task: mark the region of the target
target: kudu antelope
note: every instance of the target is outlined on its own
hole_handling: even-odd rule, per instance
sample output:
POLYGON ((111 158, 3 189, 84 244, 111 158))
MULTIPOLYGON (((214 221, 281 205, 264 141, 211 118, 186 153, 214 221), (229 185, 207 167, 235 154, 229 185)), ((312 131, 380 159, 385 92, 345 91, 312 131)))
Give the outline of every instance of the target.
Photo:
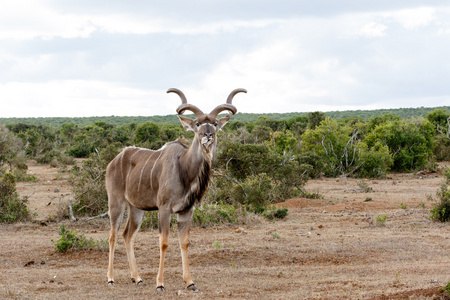
POLYGON ((141 284, 142 280, 138 273, 134 251, 134 238, 142 222, 145 210, 158 210, 160 254, 160 260, 156 283, 157 291, 164 291, 164 260, 169 241, 170 218, 173 213, 177 213, 178 231, 181 251, 183 276, 187 289, 197 291, 190 275, 188 257, 189 231, 194 209, 195 201, 200 201, 207 188, 214 155, 216 150, 217 140, 216 133, 230 120, 230 115, 217 119, 218 114, 225 110, 233 114, 238 111, 232 103, 233 97, 240 92, 246 93, 246 89, 235 89, 229 95, 226 104, 219 105, 208 114, 204 114, 198 107, 188 103, 185 96, 180 90, 172 88, 166 93, 177 93, 183 103, 177 108, 178 118, 186 131, 192 130, 195 134, 190 148, 178 140, 168 143, 158 150, 152 150, 134 147, 127 147, 111 161, 106 170, 106 187, 108 196, 109 214, 111 226, 109 242, 109 263, 107 275, 109 285, 114 285, 113 267, 114 253, 118 230, 126 207, 128 208, 128 217, 123 234, 131 275, 131 280, 137 284, 141 284), (187 110, 191 111, 197 116, 195 120, 179 116, 187 110))

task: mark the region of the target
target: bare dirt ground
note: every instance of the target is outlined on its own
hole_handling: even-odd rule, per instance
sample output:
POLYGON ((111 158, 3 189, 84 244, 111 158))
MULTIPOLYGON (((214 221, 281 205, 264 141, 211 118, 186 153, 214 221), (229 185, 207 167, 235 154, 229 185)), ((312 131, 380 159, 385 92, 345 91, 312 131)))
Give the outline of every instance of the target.
POLYGON ((60 206, 66 205, 71 196, 66 173, 59 173, 57 169, 30 163, 29 172, 40 179, 36 183, 18 183, 19 194, 29 196, 29 206, 36 222, 0 226, 0 299, 211 299, 215 298, 234 299, 445 299, 439 288, 450 281, 450 225, 429 221, 428 216, 432 204, 425 195, 434 195, 442 181, 441 174, 394 174, 385 179, 369 180, 342 179, 309 180, 306 189, 311 192, 319 192, 324 199, 291 199, 282 204, 290 209, 286 220, 275 222, 262 221, 253 225, 192 229, 190 253, 191 273, 200 291, 196 293, 186 291, 181 276, 181 262, 176 232, 171 232, 171 242, 166 259, 165 278, 166 291, 163 295, 156 293, 155 284, 159 256, 157 231, 146 231, 138 234, 136 242, 138 267, 147 286, 136 286, 130 282, 125 249, 121 238, 116 249, 115 272, 116 285, 108 288, 106 281, 108 253, 94 250, 61 254, 55 251, 51 239, 59 239, 58 231, 61 224, 95 239, 106 239, 108 235, 108 219, 72 222, 51 222, 60 206), (364 184, 373 190, 366 193, 360 188, 364 184), (377 217, 385 215, 386 221, 377 223, 377 217))

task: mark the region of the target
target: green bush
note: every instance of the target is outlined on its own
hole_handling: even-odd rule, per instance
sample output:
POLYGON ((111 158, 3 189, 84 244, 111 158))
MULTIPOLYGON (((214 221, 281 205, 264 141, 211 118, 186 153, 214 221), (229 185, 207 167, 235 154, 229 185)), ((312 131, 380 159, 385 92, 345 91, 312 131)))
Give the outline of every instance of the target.
POLYGON ((137 126, 135 133, 134 143, 141 145, 145 142, 152 143, 157 142, 160 138, 161 132, 160 128, 157 123, 151 122, 147 122, 137 126))
POLYGON ((450 298, 450 280, 445 286, 440 288, 440 290, 444 291, 444 292, 448 298, 449 296, 450 298))
POLYGON ((81 168, 75 167, 72 170, 72 175, 70 180, 72 187, 72 192, 75 196, 75 202, 73 206, 74 214, 91 215, 97 215, 108 210, 107 203, 107 195, 105 185, 105 174, 108 163, 118 154, 118 150, 115 144, 109 145, 99 153, 92 153, 89 158, 83 162, 81 168))
POLYGON ((30 219, 30 215, 27 206, 27 198, 20 198, 16 191, 16 180, 14 176, 10 173, 6 173, 0 177, 0 222, 5 223, 12 223, 21 221, 25 221, 30 219))
MULTIPOLYGON (((450 168, 444 169, 444 180, 439 188, 436 193, 437 198, 434 205, 433 209, 431 210, 431 214, 430 219, 443 222, 450 221, 450 190, 449 186, 450 182, 450 168)), ((433 198, 430 196, 432 200, 433 198)))
MULTIPOLYGON (((144 216, 143 221, 141 225, 141 229, 143 230, 150 229, 158 229, 159 224, 158 223, 158 211, 147 211, 144 216)), ((171 217, 170 225, 173 226, 178 223, 177 222, 176 214, 172 214, 171 217)))
POLYGON ((302 146, 303 152, 306 157, 311 155, 316 156, 321 163, 319 169, 323 170, 323 175, 334 177, 344 175, 358 177, 379 177, 385 174, 393 163, 387 147, 374 142, 370 145, 361 140, 363 130, 363 126, 358 124, 353 127, 348 124, 340 124, 336 121, 326 117, 314 130, 309 129, 304 133, 302 146))
POLYGON ((107 240, 95 240, 92 238, 86 238, 84 234, 79 234, 78 231, 69 230, 65 228, 65 224, 60 226, 59 235, 60 237, 57 241, 51 240, 55 246, 55 250, 62 253, 69 251, 92 250, 98 250, 105 251, 109 248, 109 244, 107 240))
POLYGON ((243 209, 238 209, 232 205, 222 204, 205 204, 196 208, 193 215, 193 224, 195 225, 204 227, 221 224, 236 224, 240 223, 240 219, 242 220, 246 213, 243 209))
POLYGON ((431 209, 431 219, 435 220, 436 221, 445 222, 450 221, 450 190, 448 184, 444 182, 441 186, 436 193, 438 199, 434 205, 433 209, 431 209))
POLYGON ((379 143, 388 147, 393 160, 393 164, 392 169, 398 171, 404 171, 417 170, 425 167, 432 156, 433 144, 433 139, 435 130, 430 122, 425 119, 406 119, 390 121, 376 126, 374 130, 368 134, 364 140, 370 148, 379 143))
POLYGON ((275 220, 284 219, 288 214, 288 210, 286 207, 278 208, 274 207, 276 206, 270 206, 266 207, 263 213, 264 217, 265 217, 270 220, 275 220))
POLYGON ((57 167, 65 165, 74 165, 75 161, 73 157, 66 154, 60 151, 61 150, 51 149, 53 150, 44 153, 36 158, 36 162, 40 163, 41 164, 48 164, 52 166, 53 167, 57 167))
POLYGON ((242 183, 238 183, 234 185, 231 195, 236 202, 241 204, 245 206, 251 210, 257 213, 262 213, 265 207, 271 203, 271 199, 269 194, 273 187, 272 186, 271 178, 265 173, 260 173, 260 174, 248 176, 242 183))

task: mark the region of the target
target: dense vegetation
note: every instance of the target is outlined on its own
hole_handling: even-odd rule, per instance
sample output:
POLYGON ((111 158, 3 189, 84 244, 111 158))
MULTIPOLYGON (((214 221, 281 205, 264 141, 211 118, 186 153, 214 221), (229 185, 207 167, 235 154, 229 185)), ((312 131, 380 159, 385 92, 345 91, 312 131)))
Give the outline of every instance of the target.
MULTIPOLYGON (((0 125, 15 124, 19 123, 33 125, 43 125, 59 127, 67 123, 73 123, 79 126, 86 126, 91 125, 98 121, 114 125, 122 125, 130 123, 134 123, 139 124, 147 122, 164 123, 178 125, 179 123, 178 119, 175 114, 163 116, 118 116, 76 117, 78 118, 62 117, 14 118, 0 118, 0 125)), ((367 110, 337 111, 325 112, 325 116, 337 120, 356 117, 364 120, 368 120, 382 115, 389 114, 400 117, 402 119, 414 117, 424 117, 437 108, 421 107, 419 108, 409 108, 389 109, 367 110)), ((262 114, 244 113, 239 113, 233 116, 233 121, 250 122, 256 122, 260 116, 275 120, 287 120, 297 116, 307 116, 308 113, 302 112, 297 113, 266 113, 262 114)), ((450 106, 438 107, 449 112, 450 106)))
MULTIPOLYGON (((205 206, 196 212, 194 219, 198 224, 206 224, 212 217, 205 213, 214 209, 217 218, 235 220, 237 211, 261 214, 271 218, 284 216, 287 211, 274 209, 272 204, 296 196, 319 197, 304 190, 304 185, 308 179, 323 176, 331 177, 344 176, 363 178, 375 178, 385 176, 387 172, 410 171, 436 168, 436 161, 450 160, 450 108, 431 109, 422 108, 414 110, 394 110, 384 115, 374 110, 371 115, 361 112, 345 117, 329 117, 330 113, 289 114, 283 119, 245 114, 237 114, 219 135, 219 143, 210 188, 204 200, 205 206), (407 113, 407 117, 399 117, 399 112, 407 113), (425 117, 417 116, 426 111, 425 117)), ((0 190, 1 221, 9 222, 15 217, 9 217, 7 207, 13 198, 22 203, 15 193, 15 180, 26 180, 26 159, 34 159, 38 162, 59 166, 74 165, 74 158, 85 158, 81 167, 73 166, 71 182, 75 199, 74 210, 76 214, 95 215, 106 211, 107 202, 104 184, 105 169, 110 160, 125 146, 133 145, 150 148, 159 148, 167 142, 183 136, 190 140, 193 134, 184 132, 180 125, 171 121, 163 122, 143 121, 139 116, 132 122, 122 123, 124 117, 111 117, 85 125, 77 124, 82 118, 66 120, 61 118, 56 124, 34 124, 18 122, 0 126, 0 174, 7 188, 0 190)), ((450 210, 444 203, 434 215, 445 214, 450 210)), ((448 198, 447 186, 439 193, 448 198)), ((154 222, 148 218, 147 223, 154 222)))

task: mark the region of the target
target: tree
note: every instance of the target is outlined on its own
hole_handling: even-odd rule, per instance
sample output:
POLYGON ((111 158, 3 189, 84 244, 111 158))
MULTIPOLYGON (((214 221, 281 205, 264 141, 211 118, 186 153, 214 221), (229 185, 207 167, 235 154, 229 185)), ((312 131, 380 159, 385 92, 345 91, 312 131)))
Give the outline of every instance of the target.
POLYGON ((436 159, 440 161, 450 160, 450 116, 445 109, 437 109, 427 114, 426 119, 430 121, 433 124, 436 131, 436 134, 434 138, 434 145, 433 153, 436 159))
POLYGON ((134 142, 137 144, 141 144, 145 142, 152 143, 153 143, 159 140, 161 132, 160 128, 156 123, 152 122, 147 122, 137 126, 135 133, 135 135, 134 142))
POLYGON ((313 130, 318 126, 319 126, 322 121, 325 120, 325 115, 323 112, 315 111, 317 112, 312 112, 308 113, 309 129, 313 130))
POLYGON ((303 136, 303 141, 302 145, 304 154, 311 152, 315 155, 317 155, 324 165, 323 168, 325 175, 333 177, 343 175, 378 177, 384 175, 389 168, 392 162, 389 156, 388 149, 389 148, 374 144, 369 146, 360 140, 360 129, 357 127, 353 128, 346 124, 339 125, 337 121, 327 118, 319 124, 314 130, 308 129, 303 136))
POLYGON ((389 121, 380 125, 376 126, 374 130, 368 134, 365 140, 370 148, 378 142, 389 147, 389 151, 394 160, 393 169, 397 171, 403 171, 416 170, 426 166, 432 156, 434 129, 432 124, 428 120, 421 118, 416 119, 409 119, 389 121))

